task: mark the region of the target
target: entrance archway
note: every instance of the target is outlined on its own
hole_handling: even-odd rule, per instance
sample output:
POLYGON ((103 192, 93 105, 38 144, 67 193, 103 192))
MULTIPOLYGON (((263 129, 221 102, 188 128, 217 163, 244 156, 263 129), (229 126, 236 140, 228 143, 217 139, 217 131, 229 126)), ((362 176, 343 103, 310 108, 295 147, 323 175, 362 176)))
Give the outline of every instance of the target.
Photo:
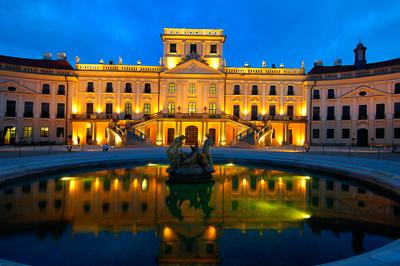
POLYGON ((8 126, 4 128, 4 136, 3 143, 6 144, 15 144, 16 136, 16 127, 12 126, 8 126))
POLYGON ((185 141, 185 145, 196 145, 194 144, 198 143, 198 128, 195 126, 187 126, 185 130, 185 137, 186 137, 185 141))
POLYGON ((362 128, 357 130, 357 146, 368 146, 368 129, 362 128))

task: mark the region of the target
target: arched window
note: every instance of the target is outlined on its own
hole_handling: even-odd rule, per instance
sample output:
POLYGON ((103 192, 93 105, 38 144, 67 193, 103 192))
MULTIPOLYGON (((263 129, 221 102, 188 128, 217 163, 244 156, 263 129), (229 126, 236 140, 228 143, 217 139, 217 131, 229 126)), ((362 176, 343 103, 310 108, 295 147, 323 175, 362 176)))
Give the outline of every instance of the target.
POLYGON ((125 93, 132 93, 132 83, 128 82, 125 84, 125 93))
POLYGON ((320 90, 316 89, 317 90, 313 90, 313 97, 311 98, 316 99, 320 99, 320 90))
POLYGON ((196 93, 196 88, 194 83, 190 83, 189 86, 189 93, 192 94, 196 93))
POLYGON ((216 103, 214 102, 210 102, 209 105, 209 114, 213 116, 214 115, 216 115, 217 107, 216 108, 216 103))
POLYGON ((276 86, 275 85, 271 85, 270 88, 269 95, 276 95, 276 86))
POLYGON ((175 84, 174 83, 170 83, 169 82, 168 93, 175 93, 175 84))
POLYGON ((252 87, 251 94, 254 95, 258 95, 258 86, 256 85, 252 85, 252 87))
POLYGON ((111 82, 107 82, 106 85, 106 92, 108 93, 112 93, 113 91, 113 83, 111 82))
POLYGON ((50 94, 50 84, 43 84, 42 87, 42 94, 50 94))
POLYGON ((151 83, 145 83, 144 93, 151 93, 151 83))
POLYGON ((189 102, 188 107, 188 113, 192 114, 196 113, 196 102, 189 102))
POLYGON ((151 114, 151 104, 149 103, 145 103, 144 106, 144 112, 143 112, 145 116, 147 116, 151 114))
POLYGON ((330 99, 334 99, 335 97, 335 93, 334 89, 328 89, 328 91, 327 98, 330 99))
POLYGON ((216 94, 216 84, 215 83, 211 83, 209 89, 209 93, 212 94, 216 94))
POLYGON ((171 116, 175 115, 175 102, 168 102, 168 115, 171 116))
POLYGON ((294 95, 294 87, 291 85, 288 86, 287 95, 292 96, 290 95, 294 95))
POLYGON ((240 95, 240 85, 236 84, 235 86, 234 84, 234 89, 233 94, 236 95, 240 95))
POLYGON ((88 82, 87 85, 87 92, 94 92, 94 83, 92 82, 88 82))
POLYGON ((396 83, 395 86, 394 93, 396 94, 400 94, 400 83, 396 83))

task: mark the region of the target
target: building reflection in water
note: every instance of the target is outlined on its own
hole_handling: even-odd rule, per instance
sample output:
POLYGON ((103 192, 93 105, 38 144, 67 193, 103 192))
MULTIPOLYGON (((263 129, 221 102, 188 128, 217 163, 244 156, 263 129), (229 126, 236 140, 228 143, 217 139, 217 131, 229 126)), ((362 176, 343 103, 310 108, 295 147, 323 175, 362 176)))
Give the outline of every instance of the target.
POLYGON ((316 235, 322 230, 330 230, 338 232, 351 230, 353 234, 352 248, 356 253, 363 252, 363 235, 367 232, 379 231, 379 233, 393 237, 399 237, 399 226, 400 206, 398 202, 354 184, 330 178, 314 178, 287 173, 278 170, 251 168, 228 164, 215 166, 214 182, 194 185, 166 184, 167 177, 164 165, 152 165, 99 171, 54 179, 42 179, 1 188, 0 230, 2 235, 10 233, 27 224, 45 224, 51 222, 56 228, 44 227, 57 235, 62 234, 63 226, 71 224, 73 233, 91 232, 97 235, 100 231, 110 231, 116 233, 124 231, 135 233, 139 231, 155 230, 160 240, 160 249, 158 260, 159 264, 178 263, 195 263, 216 264, 220 261, 217 241, 225 229, 237 229, 241 231, 256 230, 261 234, 266 230, 275 230, 279 232, 288 228, 302 228, 306 222, 316 235))

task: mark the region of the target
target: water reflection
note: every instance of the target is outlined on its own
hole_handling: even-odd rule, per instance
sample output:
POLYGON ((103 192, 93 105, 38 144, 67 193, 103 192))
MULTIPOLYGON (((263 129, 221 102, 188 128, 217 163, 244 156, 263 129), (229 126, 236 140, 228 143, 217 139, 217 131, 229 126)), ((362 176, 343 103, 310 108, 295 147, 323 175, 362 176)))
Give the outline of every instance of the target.
POLYGON ((271 169, 250 168, 233 165, 217 165, 213 182, 191 185, 166 183, 165 165, 151 165, 131 168, 105 170, 53 179, 41 179, 0 188, 0 237, 33 230, 40 236, 52 234, 55 239, 61 236, 67 225, 71 225, 73 234, 111 232, 115 234, 128 231, 133 233, 154 230, 160 242, 159 255, 157 259, 159 264, 173 263, 178 264, 216 264, 220 262, 220 248, 221 238, 226 230, 238 230, 244 233, 256 230, 261 236, 267 231, 281 232, 291 228, 296 229, 299 235, 303 234, 305 225, 311 229, 313 234, 317 235, 324 230, 328 230, 338 235, 343 232, 352 232, 352 244, 348 247, 356 253, 364 252, 364 236, 371 233, 393 238, 400 237, 399 229, 400 203, 355 184, 324 177, 312 177, 293 174, 271 169))

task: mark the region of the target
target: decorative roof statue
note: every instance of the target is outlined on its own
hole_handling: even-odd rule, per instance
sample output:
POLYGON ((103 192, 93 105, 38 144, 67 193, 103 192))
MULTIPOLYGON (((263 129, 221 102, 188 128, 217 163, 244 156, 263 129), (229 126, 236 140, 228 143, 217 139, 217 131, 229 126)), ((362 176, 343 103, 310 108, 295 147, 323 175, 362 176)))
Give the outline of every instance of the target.
POLYGON ((142 64, 140 59, 137 60, 137 65, 141 65, 142 64))
POLYGON ((99 62, 100 64, 104 64, 104 61, 102 57, 99 62))
POLYGON ((305 67, 304 60, 302 60, 301 63, 301 68, 304 69, 305 67))
POLYGON ((264 59, 262 62, 262 68, 266 68, 267 66, 266 62, 264 59))
POLYGON ((183 135, 179 136, 175 139, 167 150, 167 155, 170 161, 170 165, 167 169, 167 172, 170 174, 171 180, 185 180, 189 181, 196 180, 209 179, 214 171, 214 168, 211 154, 210 153, 210 148, 213 144, 212 140, 207 133, 205 135, 207 139, 204 141, 202 150, 199 150, 197 142, 194 146, 190 146, 191 150, 190 152, 185 152, 181 150, 181 148, 186 137, 183 135))
POLYGON ((282 62, 280 65, 280 68, 284 68, 284 64, 282 62))
POLYGON ((75 59, 75 64, 79 64, 80 60, 79 56, 76 56, 75 59))
POLYGON ((118 59, 118 64, 121 65, 122 65, 122 59, 121 55, 118 59))

